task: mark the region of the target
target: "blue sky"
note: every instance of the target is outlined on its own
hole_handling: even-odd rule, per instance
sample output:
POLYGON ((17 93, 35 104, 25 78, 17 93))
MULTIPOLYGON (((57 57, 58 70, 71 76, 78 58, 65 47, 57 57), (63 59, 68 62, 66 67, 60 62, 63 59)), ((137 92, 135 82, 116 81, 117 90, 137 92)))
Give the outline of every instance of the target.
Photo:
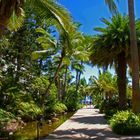
MULTIPOLYGON (((82 25, 80 31, 86 34, 89 34, 92 35, 97 33, 93 31, 94 26, 95 27, 100 27, 104 26, 101 22, 100 20, 102 17, 107 18, 111 18, 111 14, 107 6, 104 1, 105 0, 57 0, 61 3, 60 4, 64 5, 64 6, 71 14, 74 20, 80 22, 82 25)), ((118 3, 118 8, 121 13, 127 15, 128 11, 127 2, 129 0, 120 0, 119 5, 118 3)), ((97 77, 98 73, 97 68, 91 68, 90 66, 86 66, 85 71, 83 76, 85 76, 87 80, 88 79, 90 75, 96 75, 97 77)), ((136 18, 140 18, 140 10, 139 6, 140 4, 140 0, 135 0, 135 12, 136 18)))

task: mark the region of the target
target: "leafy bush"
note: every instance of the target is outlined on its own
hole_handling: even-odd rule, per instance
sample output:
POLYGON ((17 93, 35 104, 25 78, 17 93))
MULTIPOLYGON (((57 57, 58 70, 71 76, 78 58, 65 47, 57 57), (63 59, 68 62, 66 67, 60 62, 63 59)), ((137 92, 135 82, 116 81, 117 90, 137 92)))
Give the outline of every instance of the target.
POLYGON ((13 114, 2 109, 0 109, 0 122, 5 121, 3 122, 8 121, 12 119, 16 117, 13 115, 13 114))
POLYGON ((68 110, 67 109, 67 108, 65 104, 61 103, 58 103, 54 105, 54 112, 58 114, 62 113, 68 110))
POLYGON ((80 105, 79 106, 80 102, 81 101, 79 101, 77 96, 76 93, 72 92, 74 93, 70 93, 72 94, 66 99, 65 103, 69 111, 74 111, 78 109, 79 109, 80 105))
POLYGON ((105 117, 107 120, 111 119, 113 115, 117 113, 118 110, 115 108, 111 108, 113 109, 107 109, 104 111, 105 115, 105 117))
POLYGON ((64 102, 68 109, 68 111, 74 111, 80 108, 81 108, 81 103, 80 103, 82 99, 81 96, 80 92, 78 91, 79 92, 75 92, 75 85, 71 85, 68 89, 68 90, 65 97, 65 101, 64 102))
POLYGON ((118 108, 116 107, 118 107, 118 103, 117 98, 113 98, 115 99, 106 100, 102 101, 99 110, 100 108, 100 112, 105 113, 105 117, 108 119, 109 119, 116 113, 118 108))
POLYGON ((68 109, 68 111, 71 111, 69 112, 77 110, 83 107, 82 103, 81 105, 77 100, 77 102, 73 100, 67 100, 69 101, 65 103, 68 109))
POLYGON ((19 103, 17 113, 18 111, 18 115, 25 120, 32 120, 36 118, 38 116, 36 115, 42 114, 42 110, 32 101, 30 102, 23 102, 19 103))
POLYGON ((111 117, 110 124, 114 132, 118 133, 116 134, 133 135, 139 135, 140 133, 140 116, 138 116, 131 112, 127 111, 120 111, 122 112, 117 112, 112 118, 111 117))
POLYGON ((46 92, 46 88, 49 84, 49 81, 47 76, 42 76, 37 78, 36 78, 31 85, 32 89, 36 92, 40 92, 38 93, 43 94, 46 92))
POLYGON ((117 107, 119 107, 118 98, 114 97, 114 98, 107 100, 103 100, 100 105, 99 110, 100 108, 100 112, 105 114, 105 117, 108 121, 115 113, 116 115, 116 111, 117 112, 119 108, 117 107))

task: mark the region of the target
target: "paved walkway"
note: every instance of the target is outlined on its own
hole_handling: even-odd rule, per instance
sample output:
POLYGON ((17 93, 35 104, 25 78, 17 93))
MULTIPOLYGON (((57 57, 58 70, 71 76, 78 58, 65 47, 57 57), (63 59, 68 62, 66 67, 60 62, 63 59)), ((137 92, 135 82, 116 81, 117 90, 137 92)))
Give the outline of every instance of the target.
POLYGON ((138 137, 132 137, 130 136, 122 137, 113 133, 107 123, 105 119, 104 120, 104 115, 99 113, 99 110, 89 106, 87 107, 85 107, 79 110, 68 120, 56 129, 54 132, 44 139, 45 140, 55 139, 72 140, 80 139, 81 140, 89 139, 102 140, 140 140, 140 136, 138 137))

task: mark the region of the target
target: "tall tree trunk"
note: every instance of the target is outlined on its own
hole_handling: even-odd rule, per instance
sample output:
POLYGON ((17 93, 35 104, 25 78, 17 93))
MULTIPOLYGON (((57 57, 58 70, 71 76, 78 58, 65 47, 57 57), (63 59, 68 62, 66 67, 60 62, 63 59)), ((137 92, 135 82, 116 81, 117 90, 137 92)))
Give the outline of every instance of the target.
POLYGON ((79 88, 80 81, 81 75, 81 71, 78 70, 76 73, 76 94, 78 90, 79 88))
POLYGON ((61 57, 60 61, 59 62, 58 66, 56 70, 53 78, 50 82, 46 90, 46 94, 44 95, 47 95, 51 87, 51 86, 56 78, 61 66, 63 58, 61 57))
POLYGON ((132 71, 132 109, 134 113, 140 113, 140 92, 139 77, 139 70, 138 55, 137 40, 136 35, 135 22, 134 7, 134 0, 128 0, 128 9, 129 13, 130 27, 130 35, 131 55, 132 71))
POLYGON ((65 72, 64 81, 63 94, 62 99, 66 98, 65 97, 66 91, 67 82, 67 78, 68 66, 66 64, 65 72))
POLYGON ((59 77, 57 76, 55 79, 55 84, 57 88, 57 97, 60 102, 61 100, 61 82, 59 77))
POLYGON ((78 84, 79 72, 80 71, 76 70, 76 94, 78 90, 78 84))
POLYGON ((117 80, 119 95, 119 107, 121 110, 126 109, 126 84, 127 86, 126 81, 126 73, 127 67, 126 63, 125 52, 123 52, 118 55, 117 72, 117 76, 118 76, 117 80))

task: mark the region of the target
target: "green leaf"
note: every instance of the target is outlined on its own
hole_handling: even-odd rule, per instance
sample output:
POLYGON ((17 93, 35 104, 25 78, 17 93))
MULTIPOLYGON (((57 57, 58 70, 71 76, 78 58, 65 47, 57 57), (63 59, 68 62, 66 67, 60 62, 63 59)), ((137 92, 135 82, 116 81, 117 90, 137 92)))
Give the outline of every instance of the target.
POLYGON ((41 33, 47 37, 51 37, 49 33, 45 30, 42 28, 38 28, 37 27, 36 32, 41 33))
POLYGON ((47 53, 49 51, 45 50, 41 50, 43 51, 34 51, 32 54, 32 59, 35 60, 36 60, 42 57, 42 55, 47 53))
POLYGON ((63 62, 63 64, 68 65, 70 65, 71 62, 69 58, 68 57, 64 57, 63 62))

